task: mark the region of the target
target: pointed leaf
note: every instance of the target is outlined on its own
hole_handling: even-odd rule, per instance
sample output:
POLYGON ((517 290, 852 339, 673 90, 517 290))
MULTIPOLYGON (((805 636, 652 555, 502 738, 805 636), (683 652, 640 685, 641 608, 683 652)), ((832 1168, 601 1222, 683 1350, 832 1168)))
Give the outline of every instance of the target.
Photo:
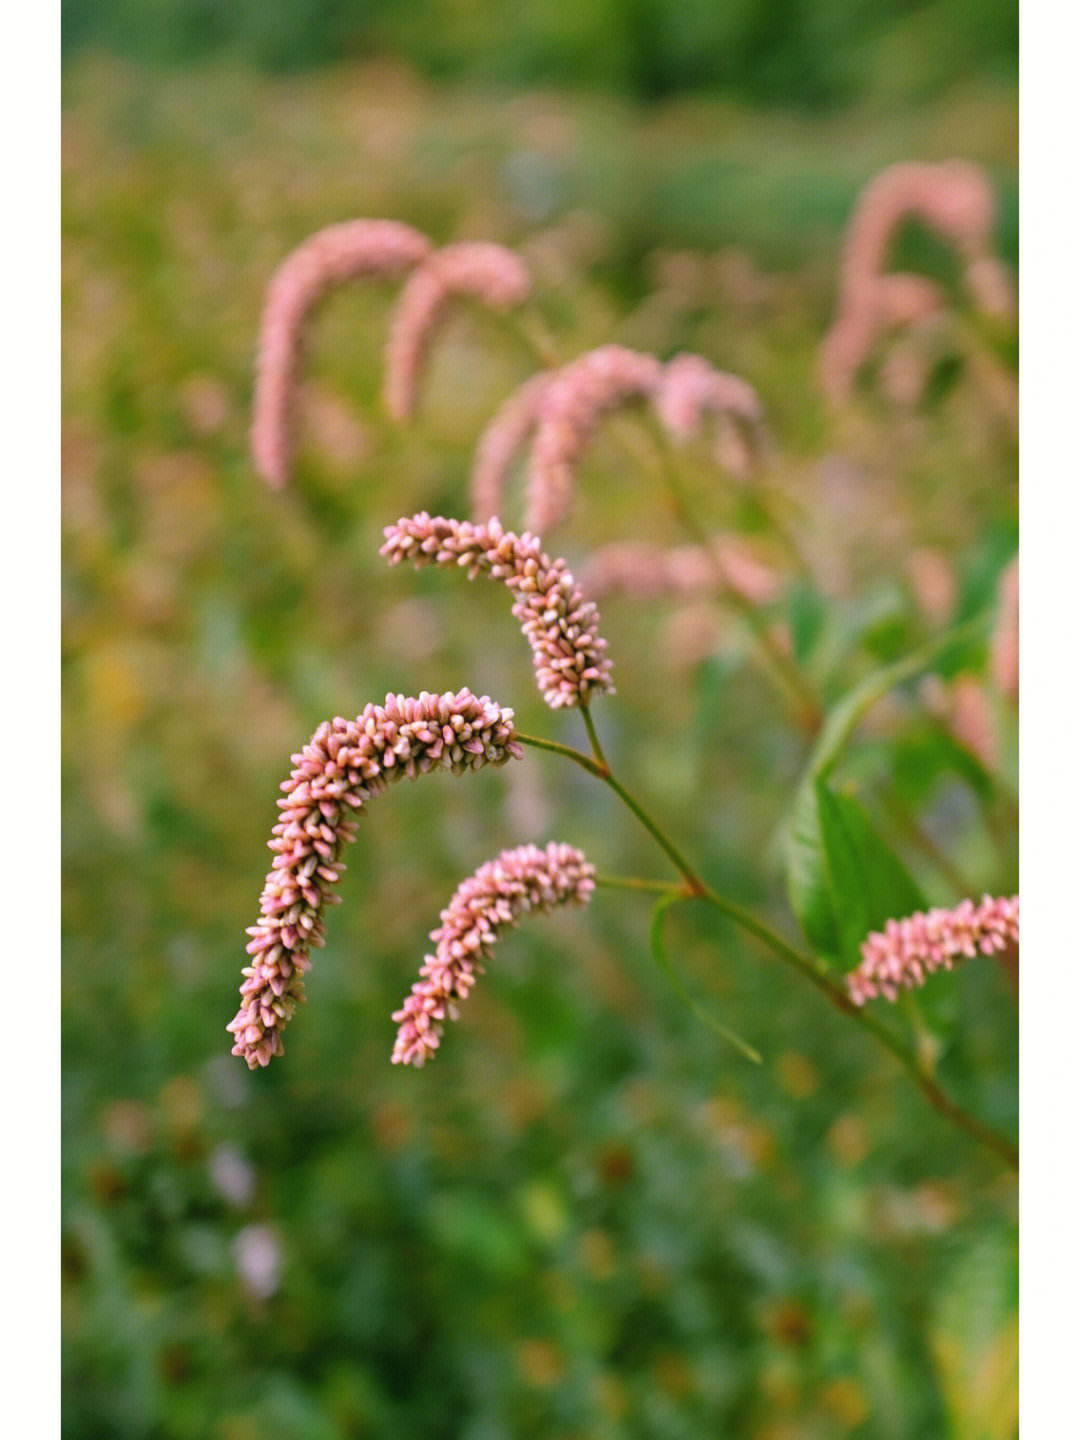
POLYGON ((787 889, 790 905, 811 944, 823 958, 834 957, 842 944, 825 859, 816 783, 831 774, 855 729, 871 706, 891 689, 926 670, 942 651, 984 633, 989 619, 984 615, 940 636, 917 651, 867 677, 830 710, 808 761, 783 833, 783 850, 787 889))
POLYGON ((838 929, 841 955, 847 969, 859 964, 861 943, 871 931, 881 930, 888 919, 902 917, 925 908, 925 900, 911 876, 891 849, 876 835, 861 804, 852 796, 832 792, 824 780, 818 780, 815 786, 829 888, 838 929))
POLYGON ((789 903, 807 938, 818 954, 825 956, 835 955, 839 945, 839 935, 825 861, 817 794, 814 784, 803 784, 800 789, 789 820, 786 850, 786 878, 789 903))

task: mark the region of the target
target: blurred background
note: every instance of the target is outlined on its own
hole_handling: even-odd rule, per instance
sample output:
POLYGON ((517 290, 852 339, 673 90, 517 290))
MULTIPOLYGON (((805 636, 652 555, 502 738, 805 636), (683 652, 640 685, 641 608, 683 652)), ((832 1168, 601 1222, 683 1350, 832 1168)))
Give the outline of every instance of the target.
MULTIPOLYGON (((456 883, 504 846, 559 839, 581 846, 602 871, 669 878, 663 855, 589 776, 538 751, 498 772, 398 786, 371 806, 281 1059, 254 1075, 229 1052, 247 926, 255 921, 279 783, 318 722, 394 692, 469 687, 515 709, 520 729, 581 746, 578 718, 546 709, 501 589, 385 566, 382 526, 417 509, 464 516, 476 438, 537 361, 515 328, 464 304, 439 329, 413 424, 391 425, 379 398, 394 286, 360 283, 336 292, 312 322, 292 485, 276 494, 259 482, 247 451, 254 353, 264 291, 278 263, 314 229, 359 215, 405 220, 441 243, 478 238, 512 246, 534 273, 534 308, 564 359, 610 341, 666 356, 693 350, 754 384, 774 443, 760 487, 735 484, 702 452, 684 456, 684 480, 705 527, 737 537, 776 574, 762 614, 824 708, 870 671, 992 603, 1016 544, 1016 438, 1001 388, 1015 382, 1015 330, 971 315, 951 248, 918 224, 898 234, 891 265, 936 278, 966 328, 935 350, 916 394, 871 365, 850 405, 831 408, 817 383, 818 350, 835 314, 843 232, 864 185, 890 163, 962 157, 981 166, 997 199, 995 251, 1013 268, 1017 257, 1017 7, 1002 0, 743 0, 729 4, 549 0, 513 17, 493 0, 64 3, 64 608, 64 1434, 75 1440, 337 1440, 402 1432, 433 1437, 1009 1438, 1016 1433, 1015 1179, 923 1104, 891 1059, 740 933, 689 907, 668 917, 671 958, 695 998, 764 1054, 751 1066, 681 1003, 649 956, 647 899, 613 893, 509 935, 429 1067, 391 1068, 392 1021, 456 883)), ((775 840, 813 740, 758 663, 754 633, 726 605, 609 596, 601 608, 619 695, 593 707, 608 757, 717 888, 794 938, 775 840)), ((1016 889, 1015 715, 977 647, 881 708, 842 771, 935 903, 1016 889)), ((576 571, 608 540, 687 541, 624 416, 604 427, 583 466, 574 513, 550 541, 576 571)), ((953 1022, 938 1061, 949 1090, 1001 1130, 1015 1126, 1016 1008, 1006 975, 982 961, 941 982, 953 1022)))

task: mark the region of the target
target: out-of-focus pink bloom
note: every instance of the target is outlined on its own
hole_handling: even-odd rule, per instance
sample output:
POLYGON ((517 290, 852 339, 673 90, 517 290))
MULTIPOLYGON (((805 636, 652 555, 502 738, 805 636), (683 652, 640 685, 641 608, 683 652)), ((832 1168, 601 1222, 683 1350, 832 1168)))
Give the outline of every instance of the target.
POLYGON ((663 367, 656 357, 611 344, 583 354, 557 371, 540 396, 538 428, 530 460, 527 500, 526 527, 540 534, 559 522, 569 509, 576 469, 604 414, 632 400, 654 396, 663 367))
POLYGON ((390 416, 401 423, 413 415, 421 370, 439 315, 454 295, 472 295, 493 310, 505 310, 522 303, 531 291, 531 277, 520 257, 502 246, 486 243, 459 243, 434 251, 415 271, 404 288, 392 321, 386 355, 385 403, 390 416))
POLYGON ((858 1005, 879 995, 895 1002, 900 989, 921 986, 928 975, 939 969, 951 969, 958 960, 979 955, 1003 955, 1019 942, 1019 896, 994 898, 987 895, 978 904, 967 898, 952 910, 936 909, 899 920, 888 920, 884 931, 871 933, 861 946, 862 962, 847 978, 850 997, 858 1005))
POLYGON ((243 970, 242 1007, 227 1028, 235 1037, 234 1051, 253 1069, 282 1053, 281 1031, 303 998, 303 974, 310 968, 309 949, 324 944, 323 908, 339 899, 330 891, 345 867, 339 858, 344 845, 356 837, 356 812, 391 782, 442 768, 457 773, 489 764, 500 765, 523 752, 513 733, 513 712, 463 689, 456 694, 387 695, 385 706, 369 704, 355 720, 339 718, 322 723, 304 749, 293 756, 293 771, 281 787, 286 795, 277 802, 282 811, 269 844, 276 856, 263 888, 259 921, 248 929, 251 964, 243 970))
POLYGON ((949 725, 957 740, 977 758, 989 770, 996 770, 998 752, 997 735, 987 687, 983 681, 971 673, 963 672, 953 677, 949 691, 949 725))
POLYGON ((287 483, 292 459, 295 398, 302 364, 305 325, 310 312, 331 288, 362 276, 395 279, 421 262, 432 250, 428 238, 407 225, 387 220, 360 219, 326 227, 309 237, 286 258, 273 277, 268 290, 261 321, 257 356, 251 444, 256 469, 268 484, 280 489, 287 483))
POLYGON ((474 519, 480 523, 492 517, 502 517, 508 472, 516 457, 524 448, 538 424, 542 397, 557 371, 544 371, 533 376, 515 391, 498 411, 481 436, 476 452, 471 477, 471 506, 474 519))
POLYGON ((1015 702, 1019 694, 1019 561, 1017 557, 1003 571, 999 585, 999 610, 990 648, 990 667, 993 680, 1000 693, 1015 702))
POLYGON ((964 279, 976 308, 986 315, 996 320, 1007 321, 1015 318, 1017 301, 1014 279, 1008 267, 994 256, 984 256, 977 259, 967 267, 964 273, 964 279))
POLYGON ((846 235, 841 263, 837 319, 821 347, 818 373, 824 389, 839 401, 848 398, 858 371, 882 333, 924 320, 947 306, 943 290, 925 276, 885 272, 890 252, 901 223, 912 215, 954 246, 965 265, 965 278, 977 306, 993 314, 1008 313, 1009 276, 991 253, 996 200, 987 176, 975 165, 960 159, 934 163, 907 162, 889 167, 873 179, 859 198, 846 235))
POLYGON ((938 625, 944 625, 954 611, 957 593, 957 579, 954 567, 945 551, 929 547, 920 547, 910 553, 906 567, 918 605, 926 617, 938 625))
POLYGON ((470 579, 484 573, 507 584, 515 596, 513 612, 531 646, 538 685, 549 707, 586 706, 593 693, 613 693, 605 642, 598 634, 598 617, 595 605, 585 600, 562 558, 551 561, 535 536, 504 531, 497 518, 480 525, 421 513, 385 528, 386 542, 380 551, 393 563, 411 559, 417 567, 427 564, 464 568, 470 579))
POLYGON ((759 462, 766 446, 766 434, 763 408, 754 389, 738 376, 717 370, 701 356, 680 353, 663 366, 655 401, 657 413, 668 432, 678 440, 686 440, 702 432, 707 415, 721 422, 717 458, 741 478, 747 477, 759 462))
POLYGON ((456 1018, 456 1002, 465 999, 490 956, 501 927, 516 925, 520 916, 536 909, 548 914, 559 905, 587 902, 594 888, 594 871, 580 851, 566 844, 551 843, 543 850, 532 844, 504 851, 494 860, 486 863, 460 885, 441 916, 441 925, 430 934, 436 946, 434 955, 427 955, 409 996, 392 1018, 400 1025, 391 1062, 422 1066, 438 1047, 445 1020, 456 1018))
POLYGON ((688 597, 717 593, 727 585, 755 604, 766 604, 778 598, 780 583, 778 573, 758 558, 737 536, 716 536, 710 551, 698 545, 666 549, 643 542, 618 542, 596 549, 581 580, 586 592, 599 598, 611 593, 624 593, 642 598, 663 596, 688 597))
POLYGON ((237 1208, 246 1208, 254 1198, 256 1173, 243 1154, 233 1146, 223 1144, 216 1147, 207 1163, 211 1180, 218 1192, 237 1208))

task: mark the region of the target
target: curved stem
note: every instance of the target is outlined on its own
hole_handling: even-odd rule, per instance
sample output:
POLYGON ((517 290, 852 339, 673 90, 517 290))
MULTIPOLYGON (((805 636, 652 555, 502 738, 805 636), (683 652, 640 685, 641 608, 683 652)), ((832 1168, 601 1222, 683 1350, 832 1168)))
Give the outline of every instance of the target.
POLYGON ((601 780, 618 795, 672 861, 676 868, 685 878, 688 895, 704 895, 707 889, 705 883, 696 873, 690 864, 636 799, 611 773, 607 765, 568 746, 517 732, 515 738, 521 743, 558 753, 573 761, 601 780))
POLYGON ((853 1001, 845 988, 821 962, 793 947, 755 917, 710 889, 698 897, 718 910, 760 940, 780 958, 797 969, 822 992, 834 1007, 857 1023, 893 1054, 931 1105, 941 1113, 994 1151, 1012 1168, 1018 1168, 1018 1150, 1010 1141, 985 1125, 948 1096, 905 1045, 873 1014, 853 1001))
POLYGON ((656 882, 623 881, 607 876, 605 883, 626 888, 657 891, 703 901, 727 917, 804 976, 838 1010, 853 1020, 893 1054, 928 1102, 944 1116, 992 1150, 1013 1169, 1019 1167, 1017 1146, 985 1125, 949 1097, 902 1042, 875 1015, 854 1003, 844 986, 820 960, 795 948, 750 912, 722 896, 705 883, 631 793, 597 760, 561 743, 518 733, 516 738, 524 744, 563 755, 607 784, 623 801, 662 848, 685 879, 682 887, 656 882))
POLYGON ((817 960, 793 947, 752 915, 710 889, 696 897, 711 905, 760 940, 780 958, 797 969, 822 992, 834 1007, 857 1023, 893 1054, 930 1104, 942 1114, 991 1149, 1012 1168, 1018 1168, 1018 1151, 1014 1144, 980 1121, 947 1095, 906 1046, 872 1013, 854 1003, 844 986, 817 960))

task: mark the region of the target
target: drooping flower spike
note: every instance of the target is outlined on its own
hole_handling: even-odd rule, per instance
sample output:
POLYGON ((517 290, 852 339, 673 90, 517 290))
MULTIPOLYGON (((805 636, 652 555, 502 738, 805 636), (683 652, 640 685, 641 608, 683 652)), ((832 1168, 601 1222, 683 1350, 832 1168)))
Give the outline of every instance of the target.
POLYGON ((847 399, 857 374, 879 336, 887 330, 920 322, 941 311, 948 304, 944 290, 924 276, 885 271, 900 223, 912 215, 955 246, 964 265, 964 278, 976 307, 995 316, 1009 315, 1014 303, 1011 281, 1004 266, 992 253, 995 199, 989 180, 978 166, 963 160, 948 160, 938 163, 906 162, 888 167, 872 179, 859 198, 848 229, 841 262, 837 317, 820 350, 819 375, 823 388, 836 399, 847 399))
POLYGON ((255 467, 266 483, 281 489, 288 481, 294 442, 294 408, 302 361, 305 326, 310 312, 331 288, 364 275, 393 280, 422 262, 432 249, 430 239, 406 224, 387 220, 358 219, 324 228, 309 237, 284 260, 271 281, 263 309, 257 353, 251 444, 255 467))
POLYGON ((782 580, 777 570, 765 562, 739 535, 717 535, 709 547, 695 545, 666 548, 643 542, 614 542, 596 549, 583 573, 581 583, 586 592, 599 598, 618 593, 644 598, 667 596, 683 599, 716 594, 727 587, 756 605, 766 605, 778 599, 782 580))
POLYGON ((1001 955, 1019 944, 1019 896, 993 898, 987 894, 978 904, 967 898, 952 910, 935 909, 898 920, 888 920, 884 931, 871 933, 861 946, 862 962, 847 978, 850 996, 858 1006, 879 995, 895 1002, 900 989, 920 987, 934 970, 951 969, 958 960, 979 955, 1001 955))
POLYGON ((763 407, 753 387, 738 376, 715 369, 703 356, 680 353, 664 365, 658 385, 655 402, 657 414, 668 432, 677 440, 684 441, 702 432, 707 416, 715 417, 721 425, 716 451, 717 459, 739 477, 746 478, 760 462, 767 440, 763 407))
POLYGON ((531 844, 502 852, 495 860, 487 862, 459 886, 446 909, 441 912, 441 925, 430 933, 436 953, 427 956, 409 996, 392 1017, 399 1026, 391 1062, 422 1066, 438 1048, 445 1020, 456 1018, 456 1002, 465 999, 490 956, 501 928, 516 925, 520 917, 536 909, 548 914, 559 905, 587 902, 594 888, 594 871, 580 851, 566 844, 551 843, 543 850, 531 844))
POLYGON ((412 417, 422 368, 439 317, 454 295, 470 295, 498 312, 520 304, 528 297, 531 287, 530 273, 518 255, 501 246, 488 243, 459 243, 436 250, 415 270, 402 292, 392 320, 386 355, 385 403, 390 416, 401 423, 412 417))
POLYGON ((575 472, 604 414, 634 399, 650 399, 656 391, 662 368, 657 357, 611 344, 583 354, 557 371, 539 396, 538 427, 530 459, 527 493, 526 529, 543 534, 561 520, 570 508, 575 472))
POLYGON ((303 997, 303 974, 310 968, 309 949, 324 944, 323 909, 338 899, 331 890, 344 868, 339 858, 345 844, 355 838, 358 815, 370 797, 383 791, 390 782, 440 769, 458 773, 519 758, 523 751, 514 736, 513 712, 464 689, 456 694, 387 695, 385 705, 369 704, 355 720, 338 718, 322 723, 306 746, 292 757, 294 767, 277 802, 282 811, 269 844, 276 856, 263 888, 259 921, 248 929, 251 964, 243 970, 242 1007, 227 1028, 236 1037, 232 1053, 244 1058, 250 1068, 267 1065, 272 1056, 282 1054, 281 1032, 303 997))
POLYGON ((552 370, 538 372, 510 395, 481 435, 476 451, 470 481, 471 503, 473 518, 477 523, 503 514, 505 492, 509 471, 517 455, 523 450, 539 423, 541 400, 546 390, 560 372, 552 370))
POLYGON ((520 536, 505 530, 494 517, 483 525, 419 513, 385 529, 386 541, 381 550, 392 564, 411 559, 416 566, 463 567, 471 580, 482 573, 504 582, 514 594, 513 610, 532 649, 537 682, 547 704, 553 708, 587 705, 594 693, 613 693, 605 641, 599 637, 597 607, 586 599, 561 558, 552 561, 541 549, 540 540, 527 532, 520 536))

